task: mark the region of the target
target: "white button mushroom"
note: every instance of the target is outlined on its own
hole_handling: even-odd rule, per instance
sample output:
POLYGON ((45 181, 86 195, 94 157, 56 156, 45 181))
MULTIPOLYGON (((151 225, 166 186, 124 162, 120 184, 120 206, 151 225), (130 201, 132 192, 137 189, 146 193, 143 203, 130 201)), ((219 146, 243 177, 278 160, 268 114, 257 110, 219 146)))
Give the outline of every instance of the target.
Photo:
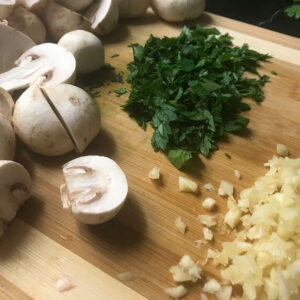
POLYGON ((89 6, 93 1, 94 0, 56 0, 56 1, 58 4, 63 6, 71 10, 76 11, 81 11, 89 6))
POLYGON ((149 6, 150 4, 150 0, 138 0, 140 1, 132 0, 118 0, 119 4, 119 10, 120 18, 125 18, 123 19, 130 18, 135 18, 143 15, 146 10, 149 6))
POLYGON ((61 191, 62 201, 71 207, 72 215, 81 222, 88 224, 100 224, 114 217, 119 211, 125 202, 128 191, 128 186, 126 177, 123 171, 114 161, 109 158, 101 156, 83 156, 69 162, 63 166, 63 171, 65 182, 61 187, 61 191))
POLYGON ((64 47, 65 49, 73 54, 76 60, 76 67, 77 73, 85 74, 93 72, 101 68, 104 64, 104 48, 102 43, 98 37, 91 33, 87 31, 81 30, 76 30, 70 32, 66 34, 59 40, 58 44, 64 47))
POLYGON ((45 24, 49 35, 54 41, 58 41, 62 36, 68 32, 79 29, 85 30, 89 31, 91 27, 91 22, 82 15, 75 12, 65 7, 61 6, 57 4, 52 1, 48 1, 47 5, 45 8, 41 17, 42 20, 45 24))
POLYGON ((15 217, 18 210, 21 205, 30 197, 31 191, 31 179, 28 173, 24 167, 20 164, 12 161, 6 160, 2 160, 0 163, 0 175, 1 179, 0 184, 0 223, 3 222, 4 224, 11 221, 15 217))
POLYGON ((63 83, 65 82, 72 83, 75 79, 76 61, 73 55, 62 47, 62 46, 50 43, 45 43, 33 47, 28 50, 16 61, 17 67, 14 68, 4 73, 0 74, 0 86, 6 90, 11 91, 25 88, 38 81, 41 86, 51 85, 57 83, 63 83))
POLYGON ((84 15, 89 19, 92 24, 91 28, 94 33, 101 36, 110 33, 116 26, 118 22, 119 16, 119 11, 118 2, 115 0, 97 0, 85 11, 84 15))
POLYGON ((98 133, 100 129, 100 114, 98 106, 94 103, 93 99, 83 90, 77 87, 70 85, 63 84, 59 85, 55 85, 42 89, 35 85, 27 89, 16 102, 13 118, 14 126, 17 134, 23 142, 35 152, 49 156, 54 156, 64 154, 75 148, 78 152, 82 152, 98 133))
POLYGON ((9 26, 8 25, 0 24, 0 51, 1 55, 0 64, 0 74, 14 67, 15 62, 24 52, 30 48, 32 48, 35 44, 31 38, 9 26))
POLYGON ((33 13, 26 9, 21 6, 16 6, 18 7, 15 7, 12 13, 7 18, 8 24, 15 29, 22 32, 30 37, 35 43, 39 44, 44 42, 46 38, 46 31, 45 27, 39 18, 33 13))
POLYGON ((10 95, 4 90, 0 88, 0 160, 10 160, 14 158, 15 151, 16 145, 15 134, 13 128, 11 124, 12 113, 14 105, 13 101, 10 95))
POLYGON ((12 12, 15 5, 16 0, 0 0, 0 20, 6 19, 12 12))
POLYGON ((80 153, 84 151, 87 146, 96 136, 100 130, 100 112, 98 106, 90 96, 82 89, 72 85, 63 84, 49 86, 43 89, 44 92, 44 96, 48 97, 48 101, 50 101, 52 107, 56 113, 64 127, 66 129, 74 144, 75 150, 80 153))
POLYGON ((166 21, 175 22, 181 22, 187 20, 193 20, 197 18, 201 15, 204 10, 205 6, 205 0, 151 0, 152 8, 160 17, 166 21))
POLYGON ((38 86, 34 85, 27 89, 20 97, 15 104, 15 107, 13 117, 13 122, 16 133, 21 140, 32 150, 37 153, 49 156, 54 156, 64 154, 72 150, 74 146, 71 139, 68 135, 67 132, 52 109, 38 86))

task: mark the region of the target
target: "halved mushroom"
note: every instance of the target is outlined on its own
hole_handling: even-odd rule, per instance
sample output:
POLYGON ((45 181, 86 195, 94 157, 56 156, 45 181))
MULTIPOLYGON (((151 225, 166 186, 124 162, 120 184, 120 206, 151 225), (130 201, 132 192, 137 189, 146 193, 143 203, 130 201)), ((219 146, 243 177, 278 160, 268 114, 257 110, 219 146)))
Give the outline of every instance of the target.
POLYGON ((15 5, 16 0, 0 0, 0 20, 6 19, 12 12, 15 5))
POLYGON ((88 224, 99 224, 109 220, 117 214, 124 204, 128 193, 128 185, 126 177, 123 171, 114 161, 109 158, 101 156, 83 156, 69 162, 63 166, 63 171, 65 182, 61 187, 61 195, 64 207, 71 207, 72 215, 79 221, 88 224))
POLYGON ((38 153, 49 156, 55 156, 67 153, 74 148, 72 141, 68 135, 67 132, 45 98, 39 87, 37 85, 33 85, 26 90, 20 97, 15 104, 13 119, 13 122, 16 133, 19 137, 29 148, 38 153))
POLYGON ((45 7, 42 19, 47 27, 48 32, 50 36, 54 41, 58 41, 62 36, 68 32, 79 29, 90 31, 91 25, 88 19, 81 15, 65 7, 61 6, 57 4, 52 1, 48 1, 47 6, 45 7))
POLYGON ((80 153, 84 151, 87 146, 96 136, 100 130, 100 112, 98 106, 88 94, 82 89, 72 85, 63 84, 49 86, 43 89, 44 94, 50 104, 71 138, 74 144, 75 150, 80 153))
POLYGON ((11 96, 8 92, 1 88, 0 89, 0 112, 6 119, 11 120, 12 118, 13 110, 14 106, 14 102, 11 96))
POLYGON ((94 0, 56 0, 56 1, 58 4, 70 9, 71 10, 76 11, 80 11, 88 7, 93 1, 94 0))
POLYGON ((2 160, 0 163, 0 175, 1 179, 0 184, 0 221, 5 223, 11 221, 15 217, 18 210, 21 205, 30 197, 31 193, 31 187, 32 185, 30 176, 24 167, 20 164, 13 161, 6 160, 2 160))
POLYGON ((17 4, 19 4, 26 8, 27 9, 36 13, 40 13, 42 9, 44 9, 47 3, 47 0, 16 0, 17 4))
POLYGON ((46 31, 45 27, 39 18, 33 13, 21 6, 16 6, 11 14, 7 18, 8 24, 15 29, 22 32, 31 38, 35 43, 39 44, 44 42, 46 38, 46 31))
POLYGON ((62 83, 66 82, 71 83, 75 81, 76 62, 74 56, 60 45, 49 43, 45 43, 33 47, 25 52, 16 62, 18 66, 4 73, 0 74, 0 87, 8 91, 11 91, 28 87, 28 86, 37 82, 42 86, 46 86, 58 83, 62 83))
POLYGON ((91 27, 94 33, 101 36, 110 33, 116 26, 118 22, 119 16, 119 11, 118 2, 115 0, 96 0, 83 14, 89 19, 92 24, 91 27))
POLYGON ((22 54, 27 50, 35 45, 34 41, 30 38, 24 34, 7 25, 0 24, 0 51, 1 55, 0 62, 0 74, 14 67, 14 63, 20 56, 22 54))
POLYGON ((135 18, 143 15, 146 10, 149 6, 150 4, 150 0, 138 0, 140 1, 132 0, 117 0, 119 4, 119 10, 120 18, 126 19, 129 18, 135 18))
POLYGON ((91 33, 83 30, 76 30, 70 32, 66 34, 59 40, 58 44, 64 47, 65 49, 73 54, 76 60, 76 69, 78 73, 85 74, 93 72, 101 68, 104 64, 104 48, 102 43, 98 37, 91 33))

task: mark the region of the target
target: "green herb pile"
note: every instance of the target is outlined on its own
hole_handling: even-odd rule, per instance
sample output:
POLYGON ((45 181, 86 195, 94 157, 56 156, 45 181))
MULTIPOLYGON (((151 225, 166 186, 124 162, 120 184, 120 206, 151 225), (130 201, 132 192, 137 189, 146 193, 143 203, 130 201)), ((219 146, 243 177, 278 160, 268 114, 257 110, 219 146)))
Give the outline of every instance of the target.
POLYGON ((147 123, 151 122, 154 132, 151 143, 155 151, 162 151, 166 153, 169 159, 177 168, 181 168, 192 156, 200 153, 207 157, 212 150, 217 150, 217 142, 229 132, 234 132, 243 129, 250 121, 239 113, 248 110, 251 106, 241 101, 245 97, 249 97, 260 103, 264 97, 261 87, 269 80, 268 76, 260 76, 256 70, 260 61, 268 60, 269 56, 249 49, 247 43, 241 47, 233 47, 232 42, 232 37, 227 34, 223 35, 215 28, 205 29, 199 25, 191 29, 184 27, 182 33, 176 38, 165 37, 161 39, 151 36, 144 46, 137 44, 130 45, 133 49, 134 61, 128 64, 130 74, 127 79, 131 84, 131 91, 129 99, 123 107, 138 124, 145 129, 147 123), (247 78, 243 75, 247 71, 256 74, 255 78, 247 78))

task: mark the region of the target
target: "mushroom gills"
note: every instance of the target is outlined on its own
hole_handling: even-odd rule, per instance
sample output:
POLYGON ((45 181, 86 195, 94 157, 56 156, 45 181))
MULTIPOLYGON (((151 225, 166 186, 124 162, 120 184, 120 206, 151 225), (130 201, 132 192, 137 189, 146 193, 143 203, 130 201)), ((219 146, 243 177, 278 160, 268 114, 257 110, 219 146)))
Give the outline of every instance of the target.
POLYGON ((25 88, 37 82, 42 86, 45 86, 57 83, 70 82, 74 82, 75 78, 76 62, 74 57, 71 53, 67 51, 61 46, 50 43, 44 43, 31 48, 21 55, 21 57, 16 61, 17 67, 14 68, 4 73, 0 74, 0 86, 7 91, 12 91, 25 88))
POLYGON ((125 202, 128 191, 128 186, 126 176, 118 165, 112 160, 106 157, 93 155, 91 156, 83 156, 71 161, 62 167, 65 180, 65 185, 61 186, 61 193, 63 205, 65 207, 71 206, 73 216, 80 221, 87 224, 98 224, 107 221, 116 215, 125 202))

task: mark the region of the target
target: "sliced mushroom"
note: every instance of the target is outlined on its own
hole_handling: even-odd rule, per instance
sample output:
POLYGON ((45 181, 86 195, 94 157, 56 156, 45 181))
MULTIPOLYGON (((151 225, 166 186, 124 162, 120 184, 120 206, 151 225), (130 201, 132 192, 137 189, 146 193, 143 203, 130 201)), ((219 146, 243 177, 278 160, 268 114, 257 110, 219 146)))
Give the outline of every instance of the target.
POLYGON ((9 26, 10 26, 17 30, 22 32, 31 38, 35 43, 39 44, 44 42, 46 38, 46 31, 45 27, 39 18, 33 13, 21 6, 16 6, 13 11, 7 19, 9 26))
POLYGON ((36 13, 40 13, 42 9, 44 9, 47 3, 47 0, 16 0, 17 4, 21 5, 27 9, 36 13))
POLYGON ((132 0, 118 0, 119 4, 119 10, 120 18, 126 19, 129 18, 134 18, 142 16, 150 4, 150 0, 138 0, 140 1, 132 0))
POLYGON ((92 24, 91 27, 94 33, 101 36, 110 33, 116 26, 118 22, 119 16, 119 11, 118 2, 115 0, 96 0, 83 14, 89 19, 92 24))
POLYGON ((100 130, 100 112, 98 106, 88 94, 83 90, 75 86, 66 84, 59 84, 50 86, 43 89, 45 95, 48 99, 57 115, 68 132, 74 144, 76 151, 80 153, 84 151, 87 146, 96 136, 100 130))
POLYGON ((117 214, 124 204, 128 193, 128 186, 126 177, 123 171, 114 161, 109 158, 101 156, 83 156, 69 162, 63 166, 63 171, 65 183, 61 188, 62 199, 71 207, 72 215, 79 221, 88 224, 99 224, 109 220, 117 214))
POLYGON ((11 96, 8 92, 1 88, 0 89, 0 112, 6 119, 11 120, 13 112, 14 104, 14 102, 11 96))
POLYGON ((25 52, 16 62, 18 66, 4 73, 0 74, 0 86, 6 90, 11 91, 28 87, 28 86, 37 82, 42 86, 51 85, 57 83, 62 83, 66 82, 71 83, 75 81, 76 62, 74 57, 71 53, 67 51, 61 46, 50 43, 45 43, 33 47, 25 52))
POLYGON ((55 156, 67 153, 74 148, 73 144, 65 129, 45 98, 39 87, 37 85, 33 85, 25 91, 17 101, 14 108, 13 122, 16 133, 19 137, 29 148, 38 153, 49 156, 55 156))
POLYGON ((45 7, 42 19, 47 27, 48 32, 50 36, 54 41, 58 41, 62 36, 68 32, 79 29, 90 31, 91 25, 88 19, 81 15, 65 7, 59 5, 49 0, 46 7, 45 7))
POLYGON ((15 5, 16 0, 0 0, 0 20, 6 19, 12 12, 15 5))
POLYGON ((76 67, 77 73, 85 74, 93 72, 101 68, 104 64, 104 48, 102 43, 98 37, 91 33, 83 30, 76 30, 70 32, 66 34, 59 40, 58 44, 64 47, 65 49, 73 54, 76 60, 76 67))
POLYGON ((18 210, 21 205, 30 197, 31 193, 31 189, 32 185, 30 176, 24 167, 20 164, 12 161, 6 160, 2 160, 0 163, 0 175, 1 179, 0 184, 0 220, 5 223, 9 222, 15 217, 18 210))
POLYGON ((63 6, 71 10, 76 11, 80 11, 88 7, 93 1, 94 0, 56 0, 56 1, 58 4, 63 6))
POLYGON ((0 74, 14 67, 14 63, 20 56, 22 54, 27 50, 35 45, 34 41, 31 38, 7 25, 0 24, 0 54, 1 52, 0 61, 0 74))

